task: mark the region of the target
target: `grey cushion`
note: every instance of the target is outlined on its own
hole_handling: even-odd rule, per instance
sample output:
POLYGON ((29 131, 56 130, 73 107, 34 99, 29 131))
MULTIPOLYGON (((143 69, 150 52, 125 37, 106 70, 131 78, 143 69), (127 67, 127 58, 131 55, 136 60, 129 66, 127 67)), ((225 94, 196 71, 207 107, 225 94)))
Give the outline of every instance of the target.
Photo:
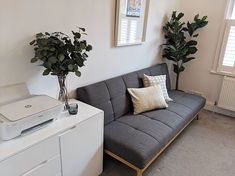
POLYGON ((104 115, 105 116, 104 119, 106 125, 114 120, 114 114, 112 104, 110 99, 110 95, 107 87, 104 81, 99 83, 93 84, 85 87, 83 88, 77 89, 77 99, 91 105, 103 110, 105 112, 104 115))
POLYGON ((115 121, 105 126, 104 132, 105 144, 105 149, 109 150, 129 162, 140 168, 143 168, 155 153, 157 151, 162 147, 162 144, 151 136, 145 133, 126 124, 118 121, 115 121))
POLYGON ((126 115, 118 119, 118 122, 120 122, 129 126, 135 129, 147 134, 152 137, 163 145, 167 143, 172 136, 171 134, 173 130, 172 129, 172 128, 165 124, 157 120, 149 118, 143 115, 126 115))
POLYGON ((197 114, 200 109, 205 106, 206 100, 206 99, 200 96, 194 95, 187 93, 186 93, 182 91, 171 90, 170 92, 169 90, 169 95, 177 104, 181 104, 188 108, 192 110, 193 114, 193 115, 197 114))
POLYGON ((182 117, 175 113, 167 110, 166 109, 162 109, 160 110, 156 110, 148 112, 142 114, 152 119, 156 120, 165 124, 171 128, 172 128, 174 134, 175 134, 183 127, 186 122, 186 120, 182 117))
POLYGON ((106 81, 106 84, 109 91, 110 96, 110 100, 111 100, 114 113, 114 117, 117 118, 118 118, 127 113, 130 112, 131 108, 132 108, 132 104, 131 103, 129 94, 127 94, 127 89, 125 84, 121 76, 116 78, 112 79, 106 81))

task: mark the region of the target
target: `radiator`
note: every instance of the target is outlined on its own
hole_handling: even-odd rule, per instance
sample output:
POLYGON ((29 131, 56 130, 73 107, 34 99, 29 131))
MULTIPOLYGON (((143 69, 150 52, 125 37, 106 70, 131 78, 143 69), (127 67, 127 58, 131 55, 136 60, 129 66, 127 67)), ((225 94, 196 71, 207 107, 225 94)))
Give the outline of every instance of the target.
POLYGON ((235 78, 227 77, 225 75, 223 82, 218 103, 218 106, 224 109, 231 110, 231 111, 235 111, 235 78))

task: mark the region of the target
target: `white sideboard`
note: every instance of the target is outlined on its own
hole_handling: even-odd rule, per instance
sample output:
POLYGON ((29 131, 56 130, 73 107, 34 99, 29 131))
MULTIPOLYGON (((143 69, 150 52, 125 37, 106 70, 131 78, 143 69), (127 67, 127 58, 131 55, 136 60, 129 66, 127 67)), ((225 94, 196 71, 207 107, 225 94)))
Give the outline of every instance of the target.
POLYGON ((103 111, 81 102, 73 101, 77 103, 79 107, 78 114, 73 116, 69 115, 67 112, 63 112, 59 118, 45 127, 35 132, 14 139, 9 141, 0 141, 0 176, 97 176, 102 173, 103 165, 103 131, 104 115, 103 111))

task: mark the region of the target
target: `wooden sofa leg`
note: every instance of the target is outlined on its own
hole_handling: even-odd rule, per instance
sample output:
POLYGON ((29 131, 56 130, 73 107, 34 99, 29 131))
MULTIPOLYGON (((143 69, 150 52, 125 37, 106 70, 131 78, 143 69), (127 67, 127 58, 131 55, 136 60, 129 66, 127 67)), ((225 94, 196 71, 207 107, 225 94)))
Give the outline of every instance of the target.
POLYGON ((142 170, 137 170, 137 176, 142 176, 143 173, 142 170))
POLYGON ((199 114, 197 114, 196 119, 197 120, 199 120, 199 114))

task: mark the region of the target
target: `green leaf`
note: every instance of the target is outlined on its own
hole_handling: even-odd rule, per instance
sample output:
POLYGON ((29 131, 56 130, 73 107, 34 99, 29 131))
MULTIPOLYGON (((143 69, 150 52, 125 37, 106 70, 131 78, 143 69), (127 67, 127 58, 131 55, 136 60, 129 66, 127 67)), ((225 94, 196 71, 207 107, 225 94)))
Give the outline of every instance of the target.
POLYGON ((85 66, 84 65, 84 59, 83 59, 80 57, 74 59, 76 60, 78 66, 81 67, 85 66))
POLYGON ((83 31, 84 32, 85 32, 85 28, 83 28, 79 27, 79 29, 83 31))
POLYGON ((43 66, 46 68, 51 69, 52 63, 45 61, 44 60, 43 66))
POLYGON ((178 12, 174 11, 173 11, 172 15, 172 19, 175 19, 176 17, 176 13, 178 12))
POLYGON ((76 65, 74 65, 74 69, 73 69, 75 72, 78 71, 78 66, 76 65))
POLYGON ((45 69, 43 73, 43 76, 50 75, 48 74, 52 71, 49 69, 45 69))
POLYGON ((92 46, 90 45, 89 44, 86 48, 86 52, 87 50, 88 52, 92 50, 92 46))
POLYGON ((184 68, 186 67, 182 66, 179 68, 179 72, 182 72, 186 69, 184 68))
POLYGON ((76 76, 80 77, 81 76, 81 72, 80 71, 76 71, 75 74, 76 76))
POLYGON ((57 62, 57 58, 53 56, 49 58, 48 61, 53 64, 55 64, 57 62))
POLYGON ((187 46, 196 46, 197 45, 197 41, 193 40, 191 40, 187 42, 187 46))
POLYGON ((48 49, 53 52, 54 51, 56 51, 56 48, 53 47, 48 49))
POLYGON ((37 41, 35 40, 34 40, 29 43, 31 45, 32 45, 37 41))
POLYGON ((208 17, 207 16, 203 16, 202 21, 205 21, 208 17))
POLYGON ((72 71, 73 71, 74 67, 72 64, 69 64, 68 67, 69 70, 72 71))
POLYGON ((190 47, 188 50, 187 54, 189 55, 190 54, 194 54, 199 50, 195 47, 190 47))
POLYGON ((177 20, 180 20, 183 16, 184 18, 184 13, 179 13, 177 17, 177 20))
POLYGON ((64 71, 67 69, 63 66, 60 66, 60 69, 64 71))
POLYGON ((85 58, 87 58, 89 56, 85 53, 84 53, 81 55, 85 58))
POLYGON ((64 54, 59 54, 58 58, 59 58, 60 61, 63 61, 65 58, 64 54))
POLYGON ((36 33, 36 38, 40 38, 44 36, 43 33, 38 33, 37 35, 36 33))
POLYGON ((80 43, 80 48, 82 49, 86 49, 86 45, 84 43, 80 43))
POLYGON ((75 37, 76 38, 80 39, 81 38, 81 34, 78 32, 76 32, 72 31, 72 32, 75 37))
POLYGON ((183 61, 183 63, 186 63, 196 58, 194 57, 187 57, 189 58, 184 58, 183 61))
POLYGON ((192 36, 195 37, 195 38, 199 36, 199 34, 196 34, 192 36))
POLYGON ((31 61, 31 63, 34 63, 38 61, 38 59, 36 58, 32 58, 31 61))
POLYGON ((199 14, 198 14, 194 17, 194 21, 197 21, 199 17, 199 14))

